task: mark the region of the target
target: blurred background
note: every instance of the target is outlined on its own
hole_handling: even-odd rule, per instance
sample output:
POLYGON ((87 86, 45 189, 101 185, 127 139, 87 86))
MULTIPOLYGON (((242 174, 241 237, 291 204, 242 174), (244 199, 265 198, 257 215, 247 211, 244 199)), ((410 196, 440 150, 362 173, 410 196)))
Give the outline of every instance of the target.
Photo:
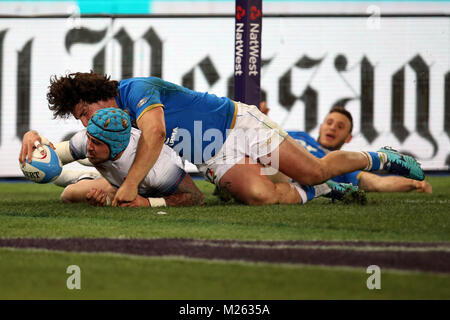
MULTIPOLYGON (((234 14, 234 0, 80 0, 76 1, 54 0, 40 0, 10 1, 0 0, 1 5, 0 14, 64 14, 76 12, 83 14, 199 14, 234 14)), ((423 1, 419 0, 391 0, 387 1, 381 0, 290 0, 264 0, 264 13, 271 14, 339 13, 346 14, 354 13, 365 14, 371 5, 376 5, 385 13, 416 13, 420 14, 439 13, 449 13, 448 0, 423 1)))
MULTIPOLYGON (((450 1, 333 1, 263 0, 261 89, 266 93, 270 117, 288 130, 308 131, 313 137, 317 137, 318 127, 330 108, 335 105, 343 105, 352 113, 354 120, 354 140, 343 148, 349 150, 375 150, 386 144, 416 156, 426 170, 449 171, 450 161, 450 1)), ((118 80, 134 76, 154 76, 198 90, 233 97, 234 83, 235 2, 231 0, 209 1, 116 0, 100 1, 0 1, 0 177, 22 177, 17 160, 23 134, 30 129, 36 130, 54 142, 65 140, 83 126, 73 119, 54 119, 47 105, 46 97, 50 76, 72 72, 93 70, 106 73, 118 80)))

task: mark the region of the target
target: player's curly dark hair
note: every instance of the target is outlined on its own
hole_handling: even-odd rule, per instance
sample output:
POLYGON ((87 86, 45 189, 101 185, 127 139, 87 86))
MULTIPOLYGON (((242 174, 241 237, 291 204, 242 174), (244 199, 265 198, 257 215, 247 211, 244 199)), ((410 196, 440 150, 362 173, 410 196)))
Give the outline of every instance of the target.
POLYGON ((60 117, 65 118, 69 117, 77 104, 82 101, 88 103, 93 103, 99 101, 107 100, 114 97, 118 94, 118 81, 110 80, 110 76, 98 74, 91 70, 89 73, 84 73, 78 72, 59 77, 59 78, 55 75, 50 78, 49 92, 47 94, 47 99, 49 104, 49 108, 53 113, 54 118, 60 117))

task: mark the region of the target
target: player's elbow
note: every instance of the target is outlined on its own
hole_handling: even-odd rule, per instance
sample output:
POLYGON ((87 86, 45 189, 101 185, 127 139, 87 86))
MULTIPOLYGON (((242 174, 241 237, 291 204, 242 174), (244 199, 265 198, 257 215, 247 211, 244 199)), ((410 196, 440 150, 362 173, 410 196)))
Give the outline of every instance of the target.
POLYGON ((73 189, 72 185, 68 185, 63 191, 60 196, 61 201, 64 203, 71 203, 75 202, 75 195, 72 189, 73 189))
POLYGON ((164 141, 166 134, 166 132, 165 127, 159 127, 155 128, 152 128, 152 134, 160 140, 164 141))

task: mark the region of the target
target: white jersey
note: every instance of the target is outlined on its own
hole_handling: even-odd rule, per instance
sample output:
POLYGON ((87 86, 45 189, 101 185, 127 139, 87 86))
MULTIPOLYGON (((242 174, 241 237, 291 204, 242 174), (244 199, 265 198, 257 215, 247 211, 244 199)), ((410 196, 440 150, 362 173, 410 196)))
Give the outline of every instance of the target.
MULTIPOLYGON (((173 193, 186 174, 183 168, 183 163, 180 157, 178 157, 174 150, 164 144, 162 150, 156 162, 142 182, 139 184, 138 191, 139 195, 146 197, 153 197, 169 195, 173 193)), ((113 161, 109 160, 100 164, 95 166, 96 168, 111 185, 117 188, 123 183, 135 158, 139 139, 141 134, 140 130, 132 128, 131 132, 130 141, 127 147, 124 151, 119 159, 113 161)), ((71 139, 69 143, 71 153, 75 160, 87 158, 87 130, 85 129, 75 134, 71 139)))

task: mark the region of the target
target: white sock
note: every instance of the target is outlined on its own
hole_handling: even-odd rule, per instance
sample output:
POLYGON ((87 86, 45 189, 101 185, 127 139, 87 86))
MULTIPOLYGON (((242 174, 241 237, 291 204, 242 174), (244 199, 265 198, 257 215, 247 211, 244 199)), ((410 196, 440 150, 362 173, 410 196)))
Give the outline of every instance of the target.
POLYGON ((315 190, 315 197, 318 197, 329 193, 330 191, 331 193, 331 188, 325 183, 317 185, 314 186, 315 190))
POLYGON ((370 171, 372 168, 372 159, 370 155, 366 152, 364 151, 360 151, 361 154, 365 156, 368 162, 367 166, 362 170, 364 171, 370 171))
POLYGON ((377 152, 378 155, 380 160, 380 170, 384 169, 384 166, 388 160, 388 157, 386 153, 381 152, 377 152))
POLYGON ((305 191, 298 183, 294 182, 289 184, 294 187, 297 191, 299 194, 302 201, 302 204, 305 204, 308 200, 307 195, 305 191))

